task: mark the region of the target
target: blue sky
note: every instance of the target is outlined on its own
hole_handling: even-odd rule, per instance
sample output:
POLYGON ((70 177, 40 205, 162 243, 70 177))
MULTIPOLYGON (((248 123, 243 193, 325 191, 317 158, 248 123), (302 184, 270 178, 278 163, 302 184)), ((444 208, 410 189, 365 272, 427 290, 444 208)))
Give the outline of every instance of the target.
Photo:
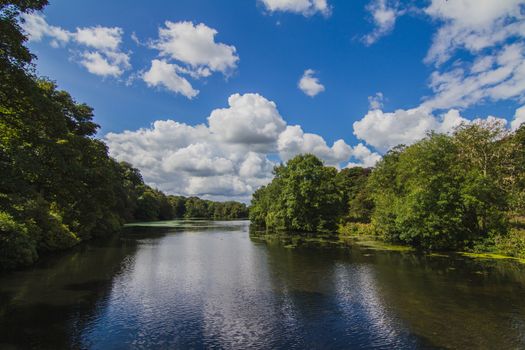
POLYGON ((387 149, 399 143, 409 144, 424 136, 429 129, 449 133, 458 124, 480 118, 502 118, 511 129, 525 119, 524 101, 525 93, 524 0, 431 0, 425 1, 269 0, 115 1, 74 2, 56 0, 42 12, 27 17, 24 27, 30 35, 30 48, 38 55, 37 68, 39 73, 54 80, 78 100, 95 108, 95 119, 102 127, 98 136, 105 139, 114 157, 131 162, 142 170, 146 181, 167 192, 211 198, 248 200, 254 189, 270 180, 273 163, 303 152, 312 152, 334 166, 372 166, 387 149))

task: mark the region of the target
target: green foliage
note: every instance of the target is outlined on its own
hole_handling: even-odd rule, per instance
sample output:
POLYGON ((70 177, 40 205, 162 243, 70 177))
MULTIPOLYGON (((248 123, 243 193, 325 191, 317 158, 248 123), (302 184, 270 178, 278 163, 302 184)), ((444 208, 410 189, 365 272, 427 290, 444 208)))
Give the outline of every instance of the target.
POLYGON ((343 236, 371 236, 375 235, 375 229, 372 224, 368 223, 354 222, 348 222, 338 227, 338 232, 343 236))
POLYGON ((512 156, 508 158, 513 160, 510 167, 506 167, 512 171, 507 171, 505 177, 510 186, 509 195, 509 209, 514 215, 521 216, 525 216, 525 124, 515 131, 514 135, 504 140, 508 147, 513 150, 512 156))
POLYGON ((338 220, 342 213, 344 198, 337 185, 337 169, 330 167, 325 167, 319 159, 312 155, 299 155, 289 161, 284 165, 279 166, 274 169, 275 177, 269 185, 260 189, 254 194, 250 211, 250 219, 255 223, 265 227, 270 230, 284 230, 296 232, 330 232, 336 229, 338 220))
POLYGON ((516 257, 525 258, 525 230, 523 229, 512 228, 507 235, 502 235, 495 237, 495 244, 494 249, 495 251, 504 253, 504 254, 516 257))
POLYGON ((248 211, 247 206, 243 203, 233 201, 217 202, 203 199, 196 197, 168 196, 168 200, 172 208, 173 217, 178 218, 192 218, 207 219, 224 220, 243 219, 248 217, 248 211))
POLYGON ((452 135, 431 133, 424 139, 408 147, 401 145, 390 150, 372 171, 360 168, 344 169, 336 173, 335 169, 323 167, 320 161, 309 155, 296 157, 286 164, 276 168, 274 181, 254 193, 250 210, 250 219, 255 226, 261 226, 271 230, 302 231, 322 231, 339 222, 339 234, 352 236, 373 235, 385 241, 396 242, 430 250, 489 250, 519 256, 525 256, 524 226, 510 225, 509 218, 525 217, 525 125, 511 134, 498 120, 460 125, 452 135))
MULTIPOLYGON (((382 237, 391 241, 398 241, 428 249, 460 249, 478 240, 483 240, 493 234, 505 232, 504 211, 504 202, 500 191, 496 190, 495 180, 485 175, 485 171, 476 166, 466 167, 461 157, 465 149, 457 142, 457 138, 445 135, 431 134, 425 139, 405 149, 394 151, 386 155, 371 175, 370 182, 376 207, 371 220, 382 237)), ((458 134, 467 132, 461 129, 458 134)))
POLYGON ((388 153, 373 171, 369 183, 375 205, 372 221, 379 235, 386 240, 397 241, 428 249, 459 249, 470 248, 492 242, 496 236, 505 236, 508 231, 508 212, 511 196, 514 186, 513 174, 523 173, 523 166, 520 171, 514 155, 518 148, 511 135, 500 125, 491 122, 462 125, 452 136, 431 134, 425 139, 409 147, 396 149, 388 153))
POLYGON ((369 190, 366 184, 371 171, 371 169, 366 169, 357 167, 343 169, 337 174, 336 179, 337 186, 342 193, 343 198, 342 201, 342 210, 347 215, 343 215, 343 220, 350 222, 360 222, 364 223, 369 222, 372 210, 373 210, 374 204, 370 196, 369 190))
POLYGON ((0 265, 4 268, 9 269, 21 266, 26 266, 35 262, 38 258, 35 241, 30 237, 26 226, 20 223, 16 222, 12 216, 6 212, 0 211, 0 265))
POLYGON ((171 205, 173 212, 173 217, 176 218, 183 218, 185 214, 186 209, 185 206, 186 198, 182 196, 175 196, 171 195, 173 196, 168 196, 168 200, 171 205))

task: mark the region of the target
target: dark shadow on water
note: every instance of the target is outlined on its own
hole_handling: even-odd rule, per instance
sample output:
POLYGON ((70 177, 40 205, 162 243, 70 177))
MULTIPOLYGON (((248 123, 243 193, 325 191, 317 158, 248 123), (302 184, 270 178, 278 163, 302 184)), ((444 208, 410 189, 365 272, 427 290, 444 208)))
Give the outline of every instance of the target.
POLYGON ((92 280, 90 281, 77 283, 73 283, 65 285, 64 288, 65 290, 76 291, 94 291, 103 290, 107 288, 108 281, 106 280, 92 280))
POLYGON ((111 289, 113 278, 120 273, 126 258, 133 255, 137 245, 116 236, 108 239, 100 239, 75 247, 70 251, 46 257, 32 268, 0 276, 0 348, 6 347, 10 344, 17 349, 54 349, 81 348, 79 335, 84 326, 104 301, 111 289))

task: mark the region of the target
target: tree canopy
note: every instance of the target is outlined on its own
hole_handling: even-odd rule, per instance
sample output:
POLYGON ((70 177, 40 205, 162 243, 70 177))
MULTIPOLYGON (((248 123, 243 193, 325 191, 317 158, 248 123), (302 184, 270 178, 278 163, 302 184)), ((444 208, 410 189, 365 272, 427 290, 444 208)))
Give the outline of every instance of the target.
POLYGON ((337 169, 330 167, 325 167, 319 159, 312 155, 307 154, 298 156, 288 161, 285 165, 277 166, 274 170, 275 177, 269 185, 261 188, 254 193, 250 210, 250 219, 257 224, 262 225, 270 229, 313 232, 318 231, 332 231, 336 229, 338 216, 340 216, 344 197, 336 184, 337 169))

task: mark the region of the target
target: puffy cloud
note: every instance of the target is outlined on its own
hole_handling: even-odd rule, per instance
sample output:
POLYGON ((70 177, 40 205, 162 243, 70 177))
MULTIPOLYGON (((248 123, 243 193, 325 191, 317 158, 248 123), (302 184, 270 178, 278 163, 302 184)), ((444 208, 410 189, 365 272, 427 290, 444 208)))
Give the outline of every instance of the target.
POLYGON ((178 93, 190 99, 196 96, 200 92, 194 89, 188 80, 180 76, 177 72, 177 65, 171 64, 163 60, 152 60, 150 69, 142 74, 142 78, 148 86, 162 86, 175 93, 178 93))
POLYGON ((376 152, 373 152, 367 147, 361 143, 360 143, 352 148, 352 157, 359 162, 349 162, 346 167, 354 167, 358 166, 367 168, 372 167, 382 158, 381 155, 376 152))
POLYGON ((354 130, 354 134, 359 138, 383 152, 399 144, 411 144, 425 137, 428 132, 432 130, 445 133, 449 132, 462 123, 468 122, 468 120, 462 117, 457 110, 451 110, 444 114, 440 117, 436 117, 423 109, 417 108, 406 110, 401 109, 390 113, 377 109, 369 111, 361 120, 357 121, 353 124, 354 130))
POLYGON ((307 96, 313 97, 325 90, 325 87, 320 83, 318 78, 313 76, 315 73, 315 71, 311 69, 307 69, 299 81, 298 86, 307 96))
POLYGON ((371 14, 375 29, 370 33, 363 37, 363 40, 366 45, 371 45, 377 41, 378 39, 392 31, 395 25, 396 20, 398 16, 402 15, 404 11, 399 10, 399 5, 397 1, 379 0, 373 0, 366 6, 366 10, 371 14))
POLYGON ((216 153, 213 147, 210 143, 203 142, 191 144, 186 147, 169 154, 162 165, 163 171, 170 172, 177 170, 189 173, 201 177, 205 177, 224 174, 228 174, 232 172, 234 168, 232 160, 223 157, 219 154, 216 153))
POLYGON ((274 162, 270 160, 277 153, 284 162, 299 153, 312 153, 318 156, 328 164, 336 166, 346 165, 352 157, 361 164, 371 165, 380 156, 369 151, 362 145, 352 148, 342 140, 338 140, 330 148, 321 136, 303 132, 300 126, 288 126, 279 113, 275 103, 258 94, 235 94, 229 97, 227 108, 213 110, 208 118, 208 123, 193 126, 171 120, 153 122, 152 127, 118 133, 109 133, 104 137, 112 156, 119 160, 127 161, 139 168, 148 183, 170 193, 186 195, 196 195, 214 199, 234 199, 247 201, 255 190, 271 181, 274 162))
POLYGON ((384 112, 379 109, 369 111, 361 120, 356 121, 353 125, 354 131, 354 135, 380 151, 385 152, 391 148, 400 144, 409 145, 425 137, 428 132, 433 131, 440 133, 452 133, 459 125, 478 122, 482 120, 497 120, 505 125, 507 123, 505 119, 489 116, 485 118, 477 118, 473 120, 469 120, 461 116, 459 111, 455 109, 451 109, 437 117, 423 108, 416 108, 407 110, 400 109, 394 112, 384 112))
POLYGON ((80 64, 86 68, 90 73, 105 77, 107 76, 120 77, 126 70, 131 69, 129 53, 124 52, 119 48, 122 41, 123 29, 116 27, 104 27, 98 26, 92 27, 78 28, 73 32, 64 29, 56 26, 49 25, 43 15, 32 13, 30 14, 24 14, 22 27, 27 32, 30 41, 41 41, 45 37, 50 37, 52 47, 58 47, 74 43, 76 47, 83 48, 82 52, 78 55, 80 64))
POLYGON ((257 145, 262 144, 273 144, 284 129, 286 124, 280 115, 274 102, 270 101, 258 94, 234 94, 228 98, 229 107, 215 110, 211 113, 208 119, 210 127, 210 131, 216 135, 221 140, 230 143, 236 143, 257 145))
POLYGON ((222 176, 216 176, 210 179, 199 177, 190 177, 188 180, 188 184, 187 191, 190 193, 207 198, 211 198, 215 199, 220 198, 226 198, 242 200, 247 200, 249 195, 257 188, 251 185, 237 176, 227 175, 222 176))
POLYGON ((244 160, 240 165, 239 172, 240 177, 264 178, 266 177, 271 173, 273 169, 274 164, 267 159, 265 155, 253 152, 249 152, 247 156, 244 160))
POLYGON ((294 126, 288 126, 284 132, 279 136, 278 147, 280 158, 285 161, 289 160, 298 154, 311 153, 324 160, 326 164, 338 167, 347 162, 346 166, 349 167, 353 166, 372 167, 375 163, 381 159, 381 155, 371 150, 361 143, 353 147, 349 146, 343 139, 336 140, 330 148, 324 139, 317 134, 305 133, 299 125, 294 126), (348 162, 350 159, 356 160, 353 162, 348 162))
POLYGON ((525 124, 525 106, 522 106, 516 110, 513 121, 511 123, 511 129, 514 130, 518 129, 524 122, 525 124))
POLYGON ((130 67, 129 61, 129 57, 127 55, 119 53, 114 53, 107 55, 103 55, 99 52, 95 51, 94 52, 86 51, 82 53, 82 57, 80 64, 84 66, 90 73, 101 76, 111 76, 118 77, 123 73, 124 69, 130 67))
POLYGON ((405 110, 398 110, 392 113, 386 113, 379 109, 375 109, 368 112, 361 120, 354 122, 353 126, 356 137, 365 141, 381 151, 385 151, 394 146, 400 144, 410 144, 425 136, 426 132, 433 129, 436 125, 436 119, 424 111, 419 109, 405 110))
POLYGON ((160 56, 170 58, 188 65, 192 68, 206 72, 211 71, 217 71, 225 73, 236 68, 239 58, 236 53, 236 47, 215 42, 215 36, 218 32, 202 23, 195 25, 191 22, 175 22, 165 21, 165 28, 159 28, 159 39, 153 42, 151 46, 159 51, 160 56))
POLYGON ((149 41, 149 47, 158 50, 159 57, 152 60, 150 70, 142 74, 142 78, 148 86, 163 86, 172 92, 181 94, 190 99, 198 95, 198 90, 194 89, 189 81, 181 75, 186 75, 196 79, 208 77, 214 72, 220 72, 226 75, 230 74, 237 66, 239 59, 234 46, 216 42, 215 37, 218 32, 202 23, 196 25, 191 22, 177 22, 165 21, 165 27, 159 27, 159 39, 149 41))
POLYGON ((280 157, 282 160, 286 161, 298 154, 308 153, 313 154, 322 159, 329 165, 339 165, 339 163, 347 161, 352 154, 352 149, 342 140, 338 140, 330 147, 327 145, 325 140, 320 136, 316 134, 304 133, 302 129, 298 124, 293 126, 289 126, 279 135, 278 144, 278 149, 280 157))
POLYGON ((328 17, 331 13, 331 8, 327 1, 328 0, 260 0, 267 10, 271 12, 275 12, 280 11, 285 12, 289 12, 301 14, 305 16, 310 16, 316 13, 320 13, 328 17))
POLYGON ((78 28, 74 35, 75 39, 78 43, 97 49, 104 51, 108 51, 113 52, 118 50, 122 40, 123 31, 121 28, 115 27, 111 28, 107 27, 95 26, 96 27, 78 28))

